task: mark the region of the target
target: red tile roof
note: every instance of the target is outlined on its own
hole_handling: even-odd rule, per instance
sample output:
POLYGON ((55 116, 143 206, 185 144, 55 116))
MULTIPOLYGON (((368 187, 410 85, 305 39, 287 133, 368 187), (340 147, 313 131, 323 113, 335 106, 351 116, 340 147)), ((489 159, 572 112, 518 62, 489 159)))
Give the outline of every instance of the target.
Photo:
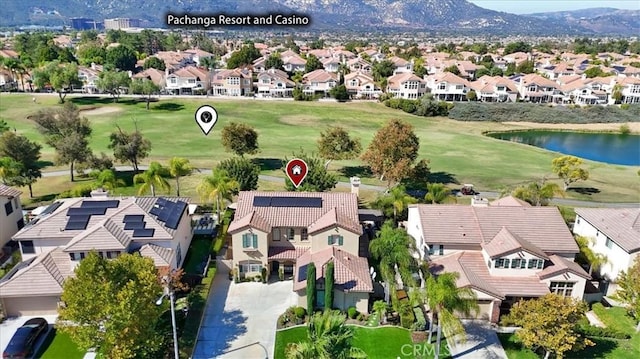
POLYGON ((311 249, 308 247, 280 247, 271 246, 269 249, 268 260, 296 260, 311 249))
POLYGON ((294 292, 306 288, 306 273, 303 279, 300 275, 302 267, 306 267, 310 262, 314 262, 316 269, 316 279, 323 278, 325 265, 332 260, 334 261, 334 270, 335 284, 337 288, 345 292, 373 292, 373 286, 369 271, 368 262, 366 258, 355 256, 336 247, 330 247, 312 254, 309 250, 297 259, 294 274, 294 292))
POLYGON ((640 208, 576 208, 575 213, 601 232, 622 248, 629 253, 640 251, 640 208))
POLYGON ((514 234, 510 232, 507 228, 503 226, 496 236, 487 243, 482 244, 482 246, 485 251, 491 258, 495 258, 524 250, 540 258, 547 259, 549 258, 544 252, 534 245, 514 234))
POLYGON ((22 193, 22 192, 14 188, 1 184, 0 185, 0 196, 9 197, 19 197, 22 193))
POLYGON ((571 272, 588 280, 592 279, 588 274, 579 264, 564 258, 556 255, 549 256, 552 265, 547 267, 542 271, 537 274, 542 279, 543 279, 555 276, 567 272, 571 272))

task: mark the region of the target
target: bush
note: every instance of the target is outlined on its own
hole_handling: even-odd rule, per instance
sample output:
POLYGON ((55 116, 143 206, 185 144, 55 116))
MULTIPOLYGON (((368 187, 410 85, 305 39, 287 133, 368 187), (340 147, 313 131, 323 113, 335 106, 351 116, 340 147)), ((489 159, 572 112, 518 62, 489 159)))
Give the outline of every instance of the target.
POLYGON ((358 313, 357 309, 355 307, 351 306, 350 308, 349 306, 347 313, 349 318, 351 319, 355 319, 358 313))
POLYGON ((71 189, 60 193, 57 198, 63 198, 84 197, 89 197, 91 192, 94 188, 90 185, 88 185, 84 184, 86 185, 78 185, 71 189))
POLYGON ((411 329, 415 321, 415 319, 414 315, 412 311, 404 313, 400 313, 400 320, 401 326, 407 329, 411 329))
POLYGON ((284 280, 284 267, 279 267, 278 272, 279 280, 282 281, 284 280))
POLYGON ((627 135, 631 133, 631 130, 628 124, 624 124, 620 126, 620 133, 624 135, 627 135))
POLYGON ((263 267, 261 271, 261 279, 263 283, 267 283, 268 275, 268 271, 266 267, 263 267))
POLYGON ((412 326, 412 330, 417 331, 424 331, 426 327, 426 319, 423 312, 421 308, 413 308, 413 312, 415 316, 415 322, 412 326))
POLYGON ((361 322, 365 320, 365 316, 364 313, 358 313, 357 318, 356 316, 356 320, 361 321, 361 322))
POLYGON ((621 104, 620 107, 621 110, 628 110, 631 106, 631 105, 627 103, 628 104, 621 104))
POLYGON ((297 318, 302 319, 305 317, 306 313, 306 312, 305 308, 299 306, 294 308, 294 313, 297 318))
POLYGON ((593 326, 588 324, 584 325, 583 323, 579 326, 578 331, 579 333, 586 337, 599 337, 603 338, 624 339, 630 339, 631 335, 609 328, 604 328, 593 326))

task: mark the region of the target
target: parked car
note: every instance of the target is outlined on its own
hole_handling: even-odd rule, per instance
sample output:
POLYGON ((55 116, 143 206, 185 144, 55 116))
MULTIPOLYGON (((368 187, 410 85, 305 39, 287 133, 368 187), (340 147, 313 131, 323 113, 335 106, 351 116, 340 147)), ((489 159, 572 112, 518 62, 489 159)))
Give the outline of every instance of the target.
POLYGON ((3 359, 23 359, 30 356, 39 337, 43 334, 47 332, 48 324, 44 318, 32 318, 25 322, 21 327, 17 329, 3 353, 3 359))
POLYGON ((464 184, 462 188, 460 189, 460 193, 463 195, 474 195, 479 194, 479 192, 475 191, 473 187, 473 184, 464 184))

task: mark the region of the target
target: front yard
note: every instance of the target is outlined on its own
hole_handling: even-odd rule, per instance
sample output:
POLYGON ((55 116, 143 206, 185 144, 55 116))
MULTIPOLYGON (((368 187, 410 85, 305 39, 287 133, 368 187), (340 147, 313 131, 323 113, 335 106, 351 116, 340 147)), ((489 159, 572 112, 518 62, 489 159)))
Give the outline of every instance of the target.
POLYGON ((53 328, 46 339, 40 347, 38 353, 33 357, 44 359, 57 359, 61 358, 70 359, 82 359, 85 353, 83 351, 79 350, 68 334, 60 332, 53 328))
MULTIPOLYGON (((413 344, 411 340, 411 331, 398 327, 392 327, 388 326, 384 327, 370 328, 354 326, 354 339, 352 343, 354 347, 358 347, 366 352, 369 359, 405 358, 428 357, 433 356, 433 352, 434 346, 425 343, 413 344)), ((276 334, 276 341, 274 355, 274 359, 285 359, 285 350, 288 344, 304 341, 306 340, 306 326, 301 326, 278 331, 276 334)), ((448 351, 446 341, 443 340, 441 350, 444 359, 448 351)))

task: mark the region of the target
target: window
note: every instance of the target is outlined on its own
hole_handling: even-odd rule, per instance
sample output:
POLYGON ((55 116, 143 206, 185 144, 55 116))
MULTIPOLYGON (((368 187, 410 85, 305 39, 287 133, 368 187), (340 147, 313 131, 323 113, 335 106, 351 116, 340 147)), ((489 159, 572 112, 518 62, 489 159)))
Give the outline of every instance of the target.
POLYGON ((179 267, 182 261, 182 256, 180 243, 178 243, 176 250, 176 265, 179 267))
POLYGON ((25 219, 21 218, 17 221, 17 224, 18 230, 22 229, 25 225, 24 220, 25 219))
POLYGON ((511 268, 519 268, 521 264, 521 260, 520 258, 516 258, 511 261, 511 268))
POLYGON ((240 83, 240 78, 236 77, 229 77, 231 78, 227 78, 227 84, 232 85, 239 85, 240 83))
POLYGON ((120 253, 119 251, 107 251, 106 254, 107 259, 112 259, 117 258, 120 253))
POLYGON ((429 245, 428 247, 428 251, 429 255, 434 255, 435 251, 435 245, 429 245))
POLYGON ((443 245, 439 245, 439 254, 440 256, 444 255, 444 247, 443 245))
POLYGON ((551 282, 550 289, 551 292, 563 296, 568 297, 572 295, 572 293, 573 287, 575 283, 573 282, 551 282))
POLYGON ((34 254, 35 252, 35 248, 33 242, 34 241, 20 241, 20 244, 22 249, 22 253, 25 254, 34 254))
POLYGON ((170 78, 170 82, 171 84, 175 84, 177 83, 177 79, 175 77, 171 77, 173 78, 170 78))
POLYGON ((242 264, 240 267, 240 272, 246 273, 249 272, 260 272, 262 268, 262 265, 259 263, 245 263, 247 264, 242 264))
POLYGON ((441 83, 438 85, 438 89, 441 90, 445 90, 446 88, 446 83, 441 83))
POLYGON ((329 235, 328 238, 328 245, 338 245, 342 246, 343 244, 343 236, 339 235, 329 235))
POLYGON ((5 211, 7 216, 8 216, 13 213, 13 207, 11 201, 10 201, 5 204, 5 211))
POLYGON ((243 249, 247 249, 251 248, 256 249, 258 248, 258 236, 255 234, 247 233, 242 235, 242 239, 243 249))
POLYGON ((287 240, 290 241, 294 241, 295 239, 295 232, 294 228, 289 228, 288 231, 287 240))
POLYGON ((196 82, 196 80, 194 79, 189 79, 188 78, 187 83, 191 84, 195 84, 196 82))
POLYGON ((495 264, 494 268, 509 268, 509 259, 507 258, 499 258, 495 260, 495 264))
POLYGON ((302 228, 301 231, 301 240, 303 241, 307 241, 308 239, 308 232, 307 228, 302 228))
POLYGON ((609 238, 607 238, 605 244, 607 248, 611 249, 613 247, 613 243, 611 239, 609 238))
POLYGON ((273 228, 272 236, 272 240, 275 241, 280 241, 281 239, 281 233, 280 228, 273 228))
POLYGON ((538 269, 542 269, 544 264, 544 260, 538 259, 529 259, 528 265, 528 269, 533 269, 537 268, 538 269))

